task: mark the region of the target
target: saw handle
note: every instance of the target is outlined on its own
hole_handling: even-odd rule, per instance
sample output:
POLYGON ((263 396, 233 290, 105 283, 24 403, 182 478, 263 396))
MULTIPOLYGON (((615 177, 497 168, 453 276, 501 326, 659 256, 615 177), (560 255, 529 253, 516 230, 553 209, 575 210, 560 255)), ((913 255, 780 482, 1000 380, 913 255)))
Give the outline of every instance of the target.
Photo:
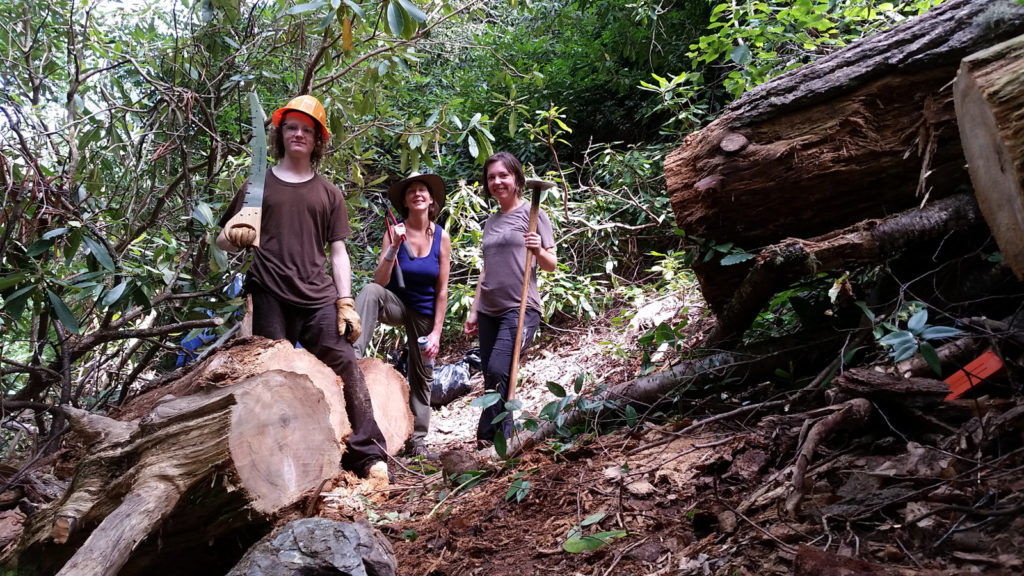
POLYGON ((243 207, 240 211, 233 216, 224 226, 225 234, 229 241, 233 244, 242 248, 251 246, 258 248, 260 244, 262 209, 253 207, 243 207), (252 235, 255 237, 246 246, 242 246, 241 243, 234 241, 241 235, 247 236, 252 235))

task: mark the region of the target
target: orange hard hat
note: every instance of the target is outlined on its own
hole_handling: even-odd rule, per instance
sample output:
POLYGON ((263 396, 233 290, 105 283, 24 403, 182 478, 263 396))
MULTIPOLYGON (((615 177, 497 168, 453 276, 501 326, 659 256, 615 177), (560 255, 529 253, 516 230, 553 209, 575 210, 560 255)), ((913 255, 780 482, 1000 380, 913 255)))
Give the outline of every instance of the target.
POLYGON ((326 116, 325 109, 317 98, 309 95, 302 95, 296 97, 291 100, 284 106, 274 111, 272 115, 272 122, 275 127, 280 127, 281 120, 285 113, 292 110, 301 112, 306 114, 318 123, 323 135, 325 141, 331 138, 326 127, 326 116))

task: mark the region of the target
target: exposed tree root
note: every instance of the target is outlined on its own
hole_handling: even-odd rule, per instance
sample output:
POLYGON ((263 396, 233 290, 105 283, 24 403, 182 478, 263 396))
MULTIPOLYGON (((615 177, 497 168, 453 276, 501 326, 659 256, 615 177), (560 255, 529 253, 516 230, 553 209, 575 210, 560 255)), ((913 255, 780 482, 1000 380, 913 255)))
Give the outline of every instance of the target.
POLYGON ((815 451, 819 445, 837 431, 866 425, 870 417, 872 409, 870 402, 862 398, 855 398, 840 405, 838 411, 821 419, 813 426, 803 442, 797 454, 796 460, 792 467, 792 474, 789 485, 791 489, 785 503, 785 511, 789 517, 795 519, 799 512, 799 508, 805 492, 804 486, 805 474, 815 451))

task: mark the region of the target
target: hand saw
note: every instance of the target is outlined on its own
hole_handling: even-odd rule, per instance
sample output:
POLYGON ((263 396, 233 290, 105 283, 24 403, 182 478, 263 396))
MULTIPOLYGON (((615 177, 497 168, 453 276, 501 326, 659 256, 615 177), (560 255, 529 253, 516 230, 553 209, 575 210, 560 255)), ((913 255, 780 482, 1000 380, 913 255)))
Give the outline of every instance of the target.
POLYGON ((249 97, 253 137, 250 143, 252 150, 252 159, 246 192, 244 196, 242 208, 225 224, 225 230, 229 231, 235 227, 246 227, 255 230, 256 239, 253 243, 253 247, 259 247, 261 226, 264 185, 267 167, 267 140, 265 128, 265 117, 257 96, 254 92, 250 92, 249 97))

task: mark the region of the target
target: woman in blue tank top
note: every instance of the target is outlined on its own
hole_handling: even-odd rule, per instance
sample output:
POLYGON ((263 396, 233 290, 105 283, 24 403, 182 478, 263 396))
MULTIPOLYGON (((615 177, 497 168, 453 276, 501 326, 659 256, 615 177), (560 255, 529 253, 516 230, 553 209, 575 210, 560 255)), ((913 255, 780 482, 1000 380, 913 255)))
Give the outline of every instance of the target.
POLYGON ((433 377, 433 361, 437 355, 446 312, 451 243, 448 233, 434 222, 445 201, 445 185, 438 175, 415 173, 391 186, 388 192, 389 199, 404 220, 384 236, 380 259, 374 273, 374 282, 365 286, 357 296, 355 307, 362 321, 363 333, 355 344, 356 355, 361 358, 378 322, 405 327, 409 352, 407 365, 410 385, 410 407, 414 416, 414 432, 405 450, 407 455, 437 458, 427 448, 425 443, 431 412, 429 403, 433 377), (396 263, 401 270, 405 287, 399 287, 395 270, 396 263), (416 344, 420 337, 426 337, 428 343, 422 348, 416 344))

